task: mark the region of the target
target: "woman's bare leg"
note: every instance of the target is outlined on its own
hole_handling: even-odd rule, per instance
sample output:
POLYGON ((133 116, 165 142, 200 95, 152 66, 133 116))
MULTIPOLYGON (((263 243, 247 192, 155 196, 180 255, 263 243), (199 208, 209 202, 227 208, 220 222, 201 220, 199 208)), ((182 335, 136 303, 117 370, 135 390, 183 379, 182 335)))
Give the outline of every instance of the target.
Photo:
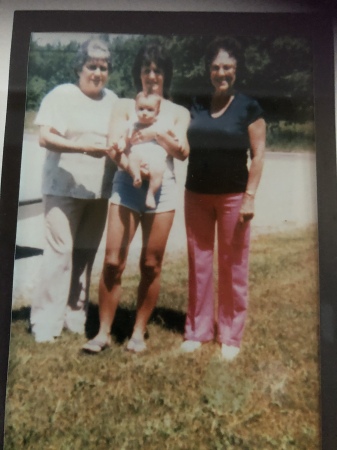
POLYGON ((106 341, 110 334, 111 327, 120 298, 121 294, 121 279, 125 266, 130 244, 133 238, 139 223, 139 215, 135 212, 123 206, 110 204, 108 217, 107 243, 104 263, 99 285, 99 308, 100 328, 98 334, 95 338, 100 341, 106 341))
POLYGON ((132 338, 140 342, 144 340, 144 335, 148 321, 155 306, 159 295, 161 267, 167 241, 174 217, 174 210, 168 212, 149 214, 144 214, 141 219, 141 223, 143 234, 143 246, 140 263, 141 277, 140 283, 138 288, 137 311, 136 320, 133 331, 132 338))

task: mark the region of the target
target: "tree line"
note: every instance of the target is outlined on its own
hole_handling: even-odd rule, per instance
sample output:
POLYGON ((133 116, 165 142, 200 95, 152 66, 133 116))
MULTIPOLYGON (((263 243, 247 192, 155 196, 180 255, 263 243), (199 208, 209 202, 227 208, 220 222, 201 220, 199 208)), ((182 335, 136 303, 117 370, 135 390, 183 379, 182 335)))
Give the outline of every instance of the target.
MULTIPOLYGON (((238 68, 236 85, 237 89, 257 99, 265 111, 267 121, 275 122, 282 121, 302 123, 313 119, 313 90, 312 55, 309 41, 304 38, 285 36, 266 37, 236 36, 242 47, 242 62, 238 68)), ((214 36, 188 36, 100 35, 99 37, 108 43, 112 57, 112 68, 107 86, 120 97, 134 97, 136 92, 132 80, 131 71, 134 59, 141 45, 154 40, 164 45, 172 57, 174 66, 174 72, 170 94, 173 101, 188 106, 193 96, 202 94, 210 90, 209 76, 205 73, 204 60, 205 49, 214 36)), ((59 84, 77 81, 73 66, 73 61, 80 44, 75 39, 67 44, 48 44, 42 45, 32 39, 29 56, 26 109, 36 111, 46 93, 59 84)))

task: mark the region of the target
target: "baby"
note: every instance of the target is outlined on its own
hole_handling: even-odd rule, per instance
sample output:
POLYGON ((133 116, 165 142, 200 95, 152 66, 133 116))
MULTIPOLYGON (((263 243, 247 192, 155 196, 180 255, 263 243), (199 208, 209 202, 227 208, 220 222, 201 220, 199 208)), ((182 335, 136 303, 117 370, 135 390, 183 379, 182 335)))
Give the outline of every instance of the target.
MULTIPOLYGON (((149 185, 146 197, 146 206, 151 209, 156 208, 155 195, 161 186, 164 172, 166 168, 166 163, 167 153, 164 148, 159 145, 155 140, 143 143, 133 144, 129 147, 128 158, 128 170, 132 177, 134 186, 139 188, 142 184, 141 171, 141 167, 146 165, 148 169, 149 185)), ((160 108, 161 97, 155 94, 147 94, 140 92, 136 98, 136 109, 137 121, 131 124, 128 134, 128 141, 138 131, 153 125, 157 120, 160 108)))

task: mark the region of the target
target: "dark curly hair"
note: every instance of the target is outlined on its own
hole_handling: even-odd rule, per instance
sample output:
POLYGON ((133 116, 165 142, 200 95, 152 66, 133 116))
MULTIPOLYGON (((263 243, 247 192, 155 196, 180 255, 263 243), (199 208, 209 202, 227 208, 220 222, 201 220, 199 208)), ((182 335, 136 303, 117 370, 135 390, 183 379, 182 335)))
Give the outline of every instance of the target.
POLYGON ((169 98, 169 91, 171 83, 173 72, 173 64, 171 58, 163 46, 159 44, 155 43, 150 43, 140 49, 135 59, 132 70, 132 74, 134 82, 137 92, 140 92, 142 89, 141 77, 140 76, 142 67, 147 67, 151 65, 151 63, 155 63, 158 68, 163 71, 164 81, 163 90, 164 90, 163 94, 165 98, 169 98))
POLYGON ((208 74, 212 63, 218 54, 220 50, 226 51, 229 55, 231 57, 235 59, 238 66, 240 63, 242 58, 241 53, 241 46, 239 42, 235 38, 231 37, 220 37, 213 40, 208 46, 206 50, 205 57, 205 70, 208 74))

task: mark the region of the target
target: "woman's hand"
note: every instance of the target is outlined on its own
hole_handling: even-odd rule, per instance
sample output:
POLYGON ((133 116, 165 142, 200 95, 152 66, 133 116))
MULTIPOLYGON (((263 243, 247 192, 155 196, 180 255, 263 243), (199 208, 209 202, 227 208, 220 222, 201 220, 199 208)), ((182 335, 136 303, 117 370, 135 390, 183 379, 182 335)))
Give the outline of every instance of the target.
POLYGON ((254 197, 253 195, 246 192, 247 193, 244 193, 242 202, 239 214, 239 221, 240 223, 244 223, 249 221, 253 219, 254 215, 255 208, 254 207, 254 197))
POLYGON ((109 154, 113 159, 117 153, 117 155, 122 153, 126 150, 127 146, 126 139, 122 137, 121 138, 111 143, 109 150, 109 154))
POLYGON ((246 190, 244 194, 239 216, 239 221, 242 223, 250 221, 254 216, 255 209, 254 208, 254 202, 255 194, 259 184, 262 172, 265 151, 266 129, 265 121, 261 118, 259 118, 248 127, 248 132, 250 141, 251 157, 252 158, 251 162, 246 190))
POLYGON ((108 152, 105 150, 92 150, 90 151, 85 151, 84 154, 85 154, 92 157, 96 158, 100 158, 104 157, 108 155, 108 152))
POLYGON ((100 158, 106 156, 109 149, 106 144, 106 138, 102 136, 89 134, 80 135, 77 139, 71 140, 62 135, 55 129, 49 126, 40 126, 39 141, 40 146, 46 148, 51 151, 69 153, 84 153, 96 158, 100 158))
POLYGON ((82 153, 95 158, 101 158, 109 155, 109 150, 106 146, 92 145, 94 146, 88 145, 86 145, 82 147, 82 153))
POLYGON ((89 156, 96 158, 101 158, 107 155, 109 150, 106 144, 105 139, 103 140, 98 136, 92 135, 88 133, 81 136, 76 142, 76 143, 83 153, 89 156))

